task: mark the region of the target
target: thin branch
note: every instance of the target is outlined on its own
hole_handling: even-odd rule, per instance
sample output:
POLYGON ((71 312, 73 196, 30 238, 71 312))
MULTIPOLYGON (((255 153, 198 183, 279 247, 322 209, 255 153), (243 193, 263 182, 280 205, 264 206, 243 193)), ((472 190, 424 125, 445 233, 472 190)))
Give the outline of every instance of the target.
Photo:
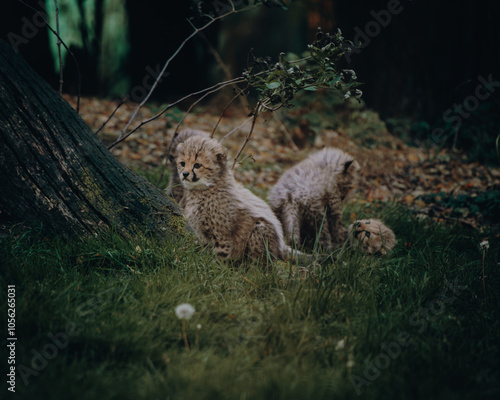
POLYGON ((112 113, 107 119, 95 133, 95 135, 98 135, 99 133, 104 127, 112 118, 116 112, 129 98, 129 96, 128 96, 121 100, 121 101, 118 105, 113 111, 112 113))
POLYGON ((200 28, 195 28, 193 32, 187 37, 175 51, 172 55, 165 63, 162 69, 156 78, 154 82, 149 91, 145 97, 137 107, 119 136, 118 141, 121 142, 123 137, 127 137, 131 134, 126 132, 133 121, 136 117, 138 113, 149 99, 153 92, 156 88, 161 78, 164 74, 171 62, 188 42, 200 32, 206 29, 216 21, 221 19, 227 17, 232 14, 249 10, 254 8, 258 6, 258 5, 249 6, 239 11, 235 11, 234 4, 232 10, 222 15, 220 15, 212 19, 200 28))
MULTIPOLYGON (((176 137, 178 136, 178 132, 181 125, 194 106, 199 103, 202 99, 211 94, 219 90, 219 88, 213 90, 206 93, 190 106, 177 126, 167 151, 164 155, 162 165, 162 170, 159 178, 157 182, 156 187, 158 187, 162 180, 165 173, 168 161, 168 157, 172 150, 172 146, 174 142, 176 137)), ((212 138, 215 132, 218 123, 217 123, 210 137, 212 138)))
POLYGON ((485 258, 486 248, 483 248, 482 263, 482 282, 484 295, 486 296, 485 279, 485 258))
POLYGON ((294 60, 287 60, 287 63, 291 64, 296 63, 302 62, 303 61, 307 61, 311 59, 312 57, 313 56, 308 56, 300 59, 294 60))
POLYGON ((241 90, 241 92, 236 94, 228 103, 221 113, 217 122, 214 127, 210 136, 212 138, 214 137, 216 130, 222 119, 225 112, 236 99, 236 98, 240 97, 243 92, 249 87, 247 86, 248 87, 242 90, 238 88, 238 90, 241 90))
MULTIPOLYGON (((204 34, 200 32, 200 38, 204 41, 207 46, 209 51, 213 56, 223 72, 225 76, 226 80, 230 80, 232 75, 228 66, 224 62, 218 51, 216 50, 212 44, 204 34)), ((242 106, 245 111, 249 110, 249 105, 246 97, 239 97, 242 106)), ((236 91, 242 92, 240 88, 237 85, 233 85, 236 91)), ((233 102, 231 101, 230 105, 233 102)), ((214 135, 212 134, 211 138, 214 135)))
POLYGON ((246 120, 240 125, 232 130, 223 137, 220 141, 221 144, 227 137, 228 137, 232 134, 240 129, 254 118, 253 116, 246 120))
MULTIPOLYGON (((177 133, 180 127, 184 121, 187 116, 195 106, 205 98, 211 94, 212 94, 220 90, 220 88, 216 88, 207 92, 202 96, 190 105, 190 106, 184 114, 184 115, 177 125, 176 130, 175 128, 175 133, 177 133)), ((169 152, 170 154, 170 150, 169 148, 169 152)))
POLYGON ((178 100, 168 105, 161 111, 159 113, 148 119, 144 120, 133 129, 123 136, 120 137, 113 143, 107 148, 110 150, 118 144, 122 142, 139 129, 144 125, 152 121, 157 119, 163 115, 167 111, 171 108, 189 98, 203 93, 211 90, 217 87, 220 89, 224 87, 233 83, 240 83, 245 81, 243 77, 239 77, 228 81, 220 83, 213 86, 194 93, 189 94, 178 100))
POLYGON ((50 25, 48 21, 45 17, 43 13, 40 13, 40 11, 28 4, 22 0, 17 0, 21 3, 32 10, 40 14, 46 24, 47 28, 57 37, 68 53, 70 54, 74 61, 77 69, 78 82, 77 87, 78 87, 77 94, 77 107, 76 111, 79 113, 80 104, 81 90, 81 74, 78 62, 74 54, 70 50, 62 39, 59 35, 50 25))
POLYGON ((294 151, 298 151, 300 150, 296 144, 295 143, 292 136, 286 126, 279 114, 281 113, 275 113, 277 114, 272 114, 278 121, 281 125, 283 131, 288 138, 294 151))
POLYGON ((271 112, 277 111, 278 110, 282 108, 286 103, 287 102, 284 102, 274 108, 269 107, 264 104, 262 104, 262 107, 271 112))
POLYGON ((256 107, 253 117, 252 124, 251 128, 243 144, 240 148, 237 154, 234 159, 233 164, 231 169, 234 169, 238 159, 241 154, 243 150, 251 139, 251 136, 253 132, 256 122, 257 119, 262 109, 263 103, 259 102, 256 107))
MULTIPOLYGON (((62 56, 61 45, 61 41, 62 40, 58 39, 57 44, 58 48, 59 64, 59 92, 62 96, 63 82, 63 65, 62 56)), ((60 32, 59 25, 59 12, 57 0, 54 0, 55 9, 56 25, 56 30, 59 37, 60 32)))

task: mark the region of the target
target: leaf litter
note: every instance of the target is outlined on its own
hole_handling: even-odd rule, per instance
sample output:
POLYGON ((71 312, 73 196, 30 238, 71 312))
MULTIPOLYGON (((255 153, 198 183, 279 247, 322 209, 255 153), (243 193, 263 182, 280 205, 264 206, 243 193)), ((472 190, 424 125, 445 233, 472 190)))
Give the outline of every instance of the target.
MULTIPOLYGON (((389 132, 382 120, 372 111, 356 111, 355 116, 333 128, 324 127, 314 132, 306 121, 299 115, 294 127, 278 113, 264 113, 258 119, 251 139, 244 150, 235 170, 235 179, 264 198, 269 188, 276 183, 284 171, 308 156, 312 152, 327 146, 339 148, 351 154, 362 166, 362 178, 355 196, 360 202, 393 201, 411 208, 417 216, 429 217, 440 222, 452 222, 475 228, 485 225, 500 223, 500 178, 500 168, 467 162, 466 154, 446 149, 435 151, 409 145, 389 132)), ((146 124, 126 140, 115 147, 112 152, 122 163, 132 168, 149 169, 161 169, 178 122, 184 114, 178 109, 174 109, 161 117, 146 124)), ((117 101, 94 98, 81 98, 80 115, 93 130, 97 131, 117 106, 117 101)), ((105 145, 111 144, 117 138, 133 112, 135 105, 124 103, 98 135, 105 145)), ((183 127, 203 130, 211 132, 221 116, 207 108, 199 107, 185 118, 183 127)), ((214 137, 219 140, 244 122, 249 116, 230 108, 224 114, 214 137)), ((225 139, 223 144, 228 148, 231 158, 236 155, 250 128, 250 124, 245 124, 242 128, 225 139)), ((157 113, 160 107, 145 106, 140 111, 132 127, 157 113)), ((65 96, 66 100, 74 106, 77 98, 65 96)))

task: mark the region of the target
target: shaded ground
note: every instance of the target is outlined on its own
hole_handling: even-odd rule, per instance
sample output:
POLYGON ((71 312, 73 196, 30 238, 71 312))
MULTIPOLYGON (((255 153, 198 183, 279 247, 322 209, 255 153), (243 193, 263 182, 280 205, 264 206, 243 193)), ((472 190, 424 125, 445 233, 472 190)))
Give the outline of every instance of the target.
MULTIPOLYGON (((335 129, 325 128, 317 136, 309 126, 309 121, 297 116, 297 124, 293 126, 279 113, 264 113, 258 120, 251 140, 248 144, 235 171, 236 179, 263 197, 285 170, 304 158, 312 152, 325 146, 337 147, 353 155, 362 166, 363 176, 357 195, 360 201, 390 200, 405 204, 413 209, 417 215, 430 216, 439 220, 456 222, 473 227, 499 222, 498 207, 500 184, 500 169, 473 163, 466 163, 466 155, 446 150, 430 151, 423 147, 412 147, 390 133, 376 113, 358 106, 356 110, 340 111, 343 115, 335 129)), ((175 109, 160 118, 145 125, 124 142, 116 146, 113 152, 123 163, 135 168, 162 168, 163 160, 178 122, 184 115, 180 110, 175 109)), ((84 97, 81 101, 81 116, 96 131, 114 110, 118 102, 84 97)), ((99 134, 102 140, 108 144, 114 141, 127 122, 134 109, 134 105, 124 104, 99 134)), ((209 131, 216 125, 219 115, 199 109, 186 117, 183 126, 209 131)), ((219 139, 248 120, 248 116, 233 111, 225 113, 214 136, 219 139)), ((249 122, 225 139, 224 143, 234 157, 250 128, 249 122)), ((145 107, 138 115, 133 126, 157 113, 161 108, 145 107)), ((75 104, 75 98, 67 98, 70 103, 75 104)))

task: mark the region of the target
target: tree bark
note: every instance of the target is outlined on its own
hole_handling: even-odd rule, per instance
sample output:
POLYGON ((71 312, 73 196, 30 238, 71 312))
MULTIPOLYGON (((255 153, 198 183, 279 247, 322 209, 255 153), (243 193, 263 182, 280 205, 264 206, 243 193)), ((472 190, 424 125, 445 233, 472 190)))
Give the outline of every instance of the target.
POLYGON ((108 151, 70 105, 33 71, 21 57, 17 55, 7 43, 0 41, 0 222, 4 224, 17 224, 42 226, 44 232, 68 237, 95 235, 112 228, 125 236, 145 234, 163 237, 185 233, 187 225, 178 206, 162 192, 122 165, 108 151))

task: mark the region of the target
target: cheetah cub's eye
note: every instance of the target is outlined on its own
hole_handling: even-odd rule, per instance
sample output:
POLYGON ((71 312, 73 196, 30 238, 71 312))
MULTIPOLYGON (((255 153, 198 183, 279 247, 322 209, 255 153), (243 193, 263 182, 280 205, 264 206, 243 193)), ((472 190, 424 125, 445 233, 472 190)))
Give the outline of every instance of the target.
POLYGON ((184 167, 185 166, 185 162, 183 161, 180 162, 181 167, 184 167))
POLYGON ((196 169, 199 169, 201 166, 201 164, 197 163, 195 163, 193 167, 196 169))

